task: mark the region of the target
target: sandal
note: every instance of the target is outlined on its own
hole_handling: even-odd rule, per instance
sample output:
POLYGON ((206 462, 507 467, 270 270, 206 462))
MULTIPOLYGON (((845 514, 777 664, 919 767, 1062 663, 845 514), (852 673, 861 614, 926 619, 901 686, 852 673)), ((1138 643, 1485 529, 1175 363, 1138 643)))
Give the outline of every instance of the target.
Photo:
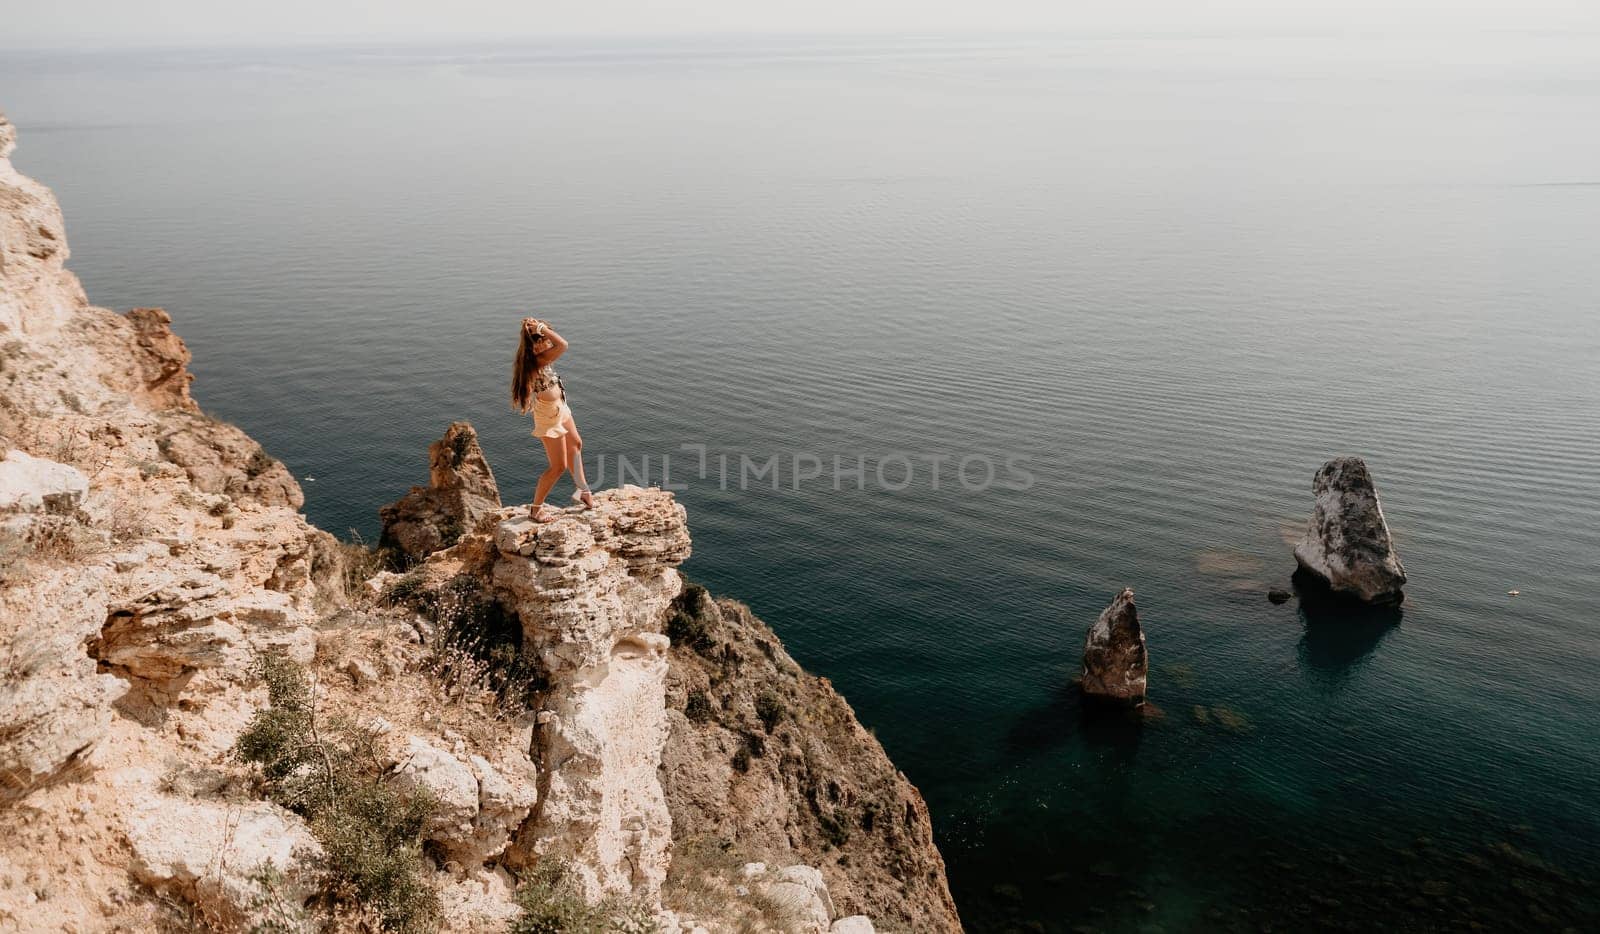
POLYGON ((544 503, 534 506, 529 506, 528 518, 537 523, 546 523, 561 518, 564 512, 548 503, 544 503))
POLYGON ((594 500, 592 492, 587 489, 579 489, 574 492, 572 497, 575 502, 581 505, 583 510, 588 510, 594 508, 594 500))

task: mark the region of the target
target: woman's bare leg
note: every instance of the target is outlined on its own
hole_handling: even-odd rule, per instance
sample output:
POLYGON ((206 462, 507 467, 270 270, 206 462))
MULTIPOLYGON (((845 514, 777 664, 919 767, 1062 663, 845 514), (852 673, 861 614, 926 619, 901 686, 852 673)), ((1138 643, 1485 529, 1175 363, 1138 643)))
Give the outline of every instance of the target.
POLYGON ((569 430, 562 440, 566 441, 566 457, 581 499, 586 506, 593 507, 593 497, 587 482, 581 453, 583 442, 573 418, 569 413, 563 424, 569 430))
POLYGON ((552 438, 540 437, 546 451, 549 464, 545 471, 538 478, 533 505, 534 514, 545 501, 554 485, 568 469, 566 439, 562 437, 552 438))

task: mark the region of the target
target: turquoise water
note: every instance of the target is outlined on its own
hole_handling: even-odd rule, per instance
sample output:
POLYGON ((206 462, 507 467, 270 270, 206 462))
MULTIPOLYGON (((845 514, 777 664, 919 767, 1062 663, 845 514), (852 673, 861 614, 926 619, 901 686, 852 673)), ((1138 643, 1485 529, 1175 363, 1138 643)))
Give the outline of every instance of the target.
POLYGON ((1600 857, 1600 440, 1600 121, 1600 38, 1523 36, 1413 39, 775 40, 593 46, 0 58, 0 101, 23 130, 16 165, 56 188, 66 210, 76 270, 100 305, 165 305, 196 354, 197 398, 242 425, 304 478, 312 521, 373 536, 377 507, 426 477, 424 446, 456 417, 474 421, 509 499, 529 499, 539 456, 503 399, 516 319, 530 309, 554 320, 574 346, 562 367, 595 471, 668 455, 696 536, 689 574, 753 605, 807 666, 833 679, 928 799, 959 904, 972 931, 1554 928, 1594 928, 1600 857), (1341 452, 1367 456, 1413 583, 1397 615, 1310 615, 1262 596, 1287 581, 1315 467, 1341 452), (1149 640, 1156 719, 1140 724, 1084 718, 1069 687, 1087 625, 1122 585, 1135 587, 1149 640), (967 490, 949 471, 961 461, 1000 464, 995 484, 967 490), (779 478, 740 484, 739 458, 780 459, 779 478), (794 487, 794 456, 822 473, 794 487), (834 481, 833 457, 868 472, 834 481))

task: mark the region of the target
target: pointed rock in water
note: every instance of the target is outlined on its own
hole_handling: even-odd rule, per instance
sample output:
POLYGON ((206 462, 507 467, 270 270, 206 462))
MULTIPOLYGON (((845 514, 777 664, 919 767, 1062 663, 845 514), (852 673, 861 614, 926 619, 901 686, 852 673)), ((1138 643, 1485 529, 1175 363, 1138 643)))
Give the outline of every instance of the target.
POLYGON ((1292 592, 1281 589, 1273 589, 1268 591, 1267 597, 1270 602, 1276 605, 1280 605, 1286 602, 1292 598, 1292 592))
POLYGON ((1145 703, 1148 662, 1145 641, 1139 621, 1132 589, 1124 588, 1100 616, 1088 632, 1083 658, 1082 691, 1089 697, 1131 706, 1141 706, 1145 703))
POLYGON ((1370 472, 1360 457, 1339 457, 1328 462, 1316 473, 1313 484, 1316 505, 1305 535, 1293 552, 1301 569, 1336 593, 1369 603, 1388 604, 1400 602, 1407 577, 1393 543, 1370 472))
POLYGON ((443 436, 429 447, 430 481, 429 487, 414 487, 405 497, 379 510, 382 523, 380 548, 411 562, 422 560, 432 553, 452 546, 485 516, 501 508, 501 500, 495 479, 472 426, 465 421, 452 423, 443 436))

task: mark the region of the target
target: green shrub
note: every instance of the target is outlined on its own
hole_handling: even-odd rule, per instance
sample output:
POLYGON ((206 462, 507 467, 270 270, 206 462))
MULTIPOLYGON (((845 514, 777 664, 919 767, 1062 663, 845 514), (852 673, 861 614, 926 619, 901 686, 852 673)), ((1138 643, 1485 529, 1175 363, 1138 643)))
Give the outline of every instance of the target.
POLYGON ((682 591, 671 605, 666 625, 666 633, 673 645, 687 647, 703 655, 707 654, 717 643, 707 607, 711 600, 709 593, 705 588, 697 584, 686 582, 682 591))
POLYGON ((755 699, 755 708, 757 716, 761 721, 765 730, 769 733, 783 720, 786 714, 786 707, 780 696, 774 691, 766 689, 755 699))
POLYGON ((828 813, 818 813, 818 822, 824 838, 827 842, 835 847, 841 847, 847 842, 850 836, 850 828, 845 822, 828 813))
POLYGON ((696 722, 705 722, 711 719, 714 713, 712 704, 704 691, 691 691, 687 696, 684 711, 687 718, 696 722))
POLYGON ((381 595, 382 602, 390 606, 407 606, 421 610, 425 609, 423 602, 428 595, 425 578, 421 571, 410 571, 387 585, 381 595))
POLYGON ((884 807, 876 800, 869 800, 862 805, 859 821, 861 828, 869 834, 873 831, 879 819, 884 813, 884 807))
POLYGON ((436 930, 439 918, 438 896, 424 875, 420 833, 436 804, 427 794, 405 791, 389 783, 372 734, 337 718, 320 718, 315 707, 313 691, 301 666, 281 655, 260 655, 253 668, 266 683, 270 706, 257 711, 235 745, 235 756, 258 767, 260 782, 267 798, 305 817, 324 850, 325 885, 322 898, 332 906, 355 903, 376 914, 385 930, 406 933, 436 930))
POLYGON ((540 861, 517 889, 514 897, 522 913, 511 923, 508 934, 660 934, 651 913, 644 906, 612 900, 589 905, 573 882, 566 864, 558 859, 547 858, 540 861))

